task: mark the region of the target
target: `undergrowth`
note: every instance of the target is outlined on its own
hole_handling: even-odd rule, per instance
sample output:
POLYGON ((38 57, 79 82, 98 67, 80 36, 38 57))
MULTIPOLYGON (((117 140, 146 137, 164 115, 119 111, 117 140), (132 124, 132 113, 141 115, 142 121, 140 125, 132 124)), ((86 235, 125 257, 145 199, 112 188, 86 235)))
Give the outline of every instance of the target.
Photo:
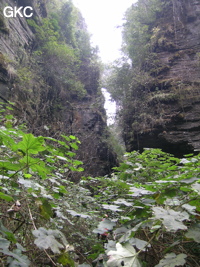
POLYGON ((199 198, 200 190, 200 155, 187 155, 183 158, 179 159, 158 149, 147 149, 141 154, 135 151, 125 154, 123 162, 114 171, 110 177, 83 177, 78 184, 71 182, 70 177, 83 170, 82 163, 76 159, 76 152, 80 141, 73 135, 68 136, 62 135, 59 140, 50 137, 36 136, 26 132, 25 126, 15 125, 16 121, 12 114, 12 102, 7 107, 1 102, 0 151, 0 197, 1 207, 0 218, 0 266, 38 266, 106 266, 110 267, 129 266, 138 267, 185 266, 189 267, 200 266, 199 256, 200 248, 199 222, 200 206, 199 198))

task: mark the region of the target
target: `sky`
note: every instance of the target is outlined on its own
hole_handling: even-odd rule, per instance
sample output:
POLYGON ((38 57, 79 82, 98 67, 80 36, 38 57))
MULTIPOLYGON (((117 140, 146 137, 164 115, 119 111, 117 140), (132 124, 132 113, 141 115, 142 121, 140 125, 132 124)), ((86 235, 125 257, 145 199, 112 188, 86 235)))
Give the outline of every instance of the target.
MULTIPOLYGON (((91 34, 91 40, 92 46, 99 46, 99 55, 103 63, 107 63, 112 62, 120 57, 120 50, 122 42, 121 31, 121 27, 120 27, 123 23, 123 19, 125 12, 132 4, 137 2, 137 0, 73 0, 74 5, 79 9, 83 16, 87 25, 89 33, 91 34)), ((108 91, 103 87, 102 92, 105 98, 105 102, 104 107, 106 111, 107 115, 107 124, 111 125, 115 122, 116 107, 116 103, 112 100, 110 95, 108 91)))
POLYGON ((117 26, 123 25, 123 17, 125 12, 132 4, 137 2, 137 0, 73 0, 74 5, 79 8, 83 16, 88 27, 88 30, 91 35, 92 46, 99 46, 99 55, 103 63, 111 62, 115 60, 120 57, 120 51, 122 41, 121 36, 121 28, 117 26))

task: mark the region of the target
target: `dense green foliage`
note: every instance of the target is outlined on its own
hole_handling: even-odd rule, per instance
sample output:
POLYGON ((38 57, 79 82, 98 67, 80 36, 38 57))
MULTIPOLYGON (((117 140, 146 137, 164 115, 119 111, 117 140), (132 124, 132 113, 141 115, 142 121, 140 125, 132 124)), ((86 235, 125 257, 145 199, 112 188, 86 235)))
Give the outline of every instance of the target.
MULTIPOLYGON (((150 0, 140 0, 135 4, 133 4, 125 13, 123 28, 123 42, 122 51, 124 52, 125 56, 113 66, 113 72, 108 82, 108 88, 115 97, 121 99, 121 92, 117 90, 127 91, 129 89, 133 93, 134 88, 140 87, 140 89, 144 88, 149 78, 151 82, 151 74, 153 74, 159 66, 159 61, 156 57, 155 48, 155 44, 158 38, 161 37, 158 33, 159 29, 157 24, 164 11, 168 8, 170 1, 150 0), (116 95, 115 92, 114 85, 117 89, 116 95)), ((122 97, 126 97, 125 92, 122 97)))
POLYGON ((36 50, 34 53, 36 57, 36 60, 43 64, 43 75, 48 79, 50 79, 50 84, 58 88, 58 86, 64 87, 62 97, 68 98, 71 96, 80 98, 86 95, 87 85, 83 79, 83 76, 87 76, 91 64, 95 65, 98 69, 98 65, 97 60, 95 63, 96 56, 93 49, 90 44, 90 38, 84 21, 79 12, 74 6, 70 0, 62 4, 60 8, 56 7, 51 12, 51 8, 48 17, 43 19, 42 23, 32 20, 28 20, 29 25, 32 27, 36 37, 36 50), (82 64, 86 65, 84 69, 82 64))
POLYGON ((126 11, 125 18, 125 23, 123 29, 124 52, 126 52, 134 65, 137 66, 143 64, 143 63, 148 55, 149 54, 151 33, 152 30, 155 26, 155 22, 163 8, 165 1, 155 0, 143 0, 133 5, 126 11))
POLYGON ((83 170, 81 162, 76 160, 75 157, 79 142, 75 136, 62 136, 63 140, 57 140, 49 137, 35 136, 26 132, 24 126, 12 126, 16 119, 11 115, 12 109, 12 103, 7 107, 2 103, 1 113, 0 144, 1 155, 0 162, 1 212, 0 237, 0 260, 2 266, 115 266, 131 266, 135 267, 148 266, 194 266, 199 266, 199 220, 200 206, 199 202, 200 188, 200 173, 199 169, 200 161, 200 156, 188 155, 183 159, 179 159, 158 149, 147 149, 141 154, 135 151, 126 154, 123 162, 115 170, 111 177, 83 177, 78 184, 73 184, 70 180, 72 176, 83 170))
MULTIPOLYGON (((80 102, 87 99, 91 99, 93 95, 97 95, 99 90, 100 66, 96 48, 92 47, 90 43, 90 37, 84 20, 78 9, 73 5, 72 1, 60 1, 52 0, 45 4, 47 11, 46 16, 42 17, 34 15, 31 19, 27 19, 28 26, 32 32, 32 41, 28 48, 18 48, 15 60, 9 60, 10 68, 12 73, 9 77, 9 81, 16 93, 11 92, 7 98, 16 103, 18 110, 18 117, 25 122, 31 131, 38 135, 45 132, 42 125, 50 125, 51 137, 64 132, 62 118, 62 113, 68 112, 68 121, 73 112, 71 102, 75 103, 74 106, 78 106, 80 102)), ((9 55, 3 55, 4 57, 9 59, 9 55)), ((71 131, 67 129, 68 134, 71 131)), ((68 124, 70 129, 70 122, 68 124)))

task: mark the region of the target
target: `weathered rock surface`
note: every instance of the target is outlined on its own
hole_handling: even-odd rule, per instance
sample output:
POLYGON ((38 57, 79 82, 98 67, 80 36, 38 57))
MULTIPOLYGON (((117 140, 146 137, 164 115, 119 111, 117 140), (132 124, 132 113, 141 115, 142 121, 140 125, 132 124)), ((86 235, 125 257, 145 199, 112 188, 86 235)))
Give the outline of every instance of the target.
MULTIPOLYGON (((83 161, 85 170, 84 175, 93 175, 95 176, 108 174, 117 163, 116 157, 106 140, 107 132, 106 117, 101 93, 98 90, 98 80, 95 75, 95 68, 89 78, 85 76, 87 95, 82 99, 78 101, 76 97, 67 99, 66 93, 62 97, 62 92, 65 88, 59 85, 51 84, 43 80, 41 72, 38 74, 37 63, 32 62, 32 54, 34 51, 34 46, 35 34, 29 26, 26 19, 19 16, 15 18, 5 18, 0 12, 0 98, 6 101, 10 100, 16 103, 16 111, 20 121, 27 124, 31 132, 37 135, 44 135, 58 137, 60 133, 77 136, 81 142, 80 148, 78 152, 78 159, 83 161), (16 82, 17 75, 21 75, 23 91, 16 82), (58 91, 58 99, 56 100, 51 90, 58 91)), ((38 21, 47 16, 44 0, 37 0, 27 1, 19 0, 17 5, 31 5, 34 9, 34 15, 38 21)), ((16 5, 16 1, 8 0, 3 0, 0 4, 0 9, 6 6, 12 6, 16 5)))
POLYGON ((157 20, 156 37, 153 45, 153 51, 156 55, 159 62, 159 68, 151 74, 152 82, 148 85, 142 101, 135 105, 136 115, 133 119, 128 115, 126 124, 128 129, 124 134, 126 146, 129 151, 134 150, 141 150, 145 147, 158 147, 179 156, 195 151, 200 151, 200 2, 196 0, 174 0, 169 2, 168 8, 164 11, 162 17, 157 20))

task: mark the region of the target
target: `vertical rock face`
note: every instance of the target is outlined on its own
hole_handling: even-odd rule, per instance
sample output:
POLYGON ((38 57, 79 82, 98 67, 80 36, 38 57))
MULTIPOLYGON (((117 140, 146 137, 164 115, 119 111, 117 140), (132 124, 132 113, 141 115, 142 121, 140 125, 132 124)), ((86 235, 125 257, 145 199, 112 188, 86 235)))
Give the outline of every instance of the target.
POLYGON ((73 111, 73 116, 70 128, 71 132, 81 140, 80 150, 79 155, 80 159, 84 161, 84 166, 88 173, 96 175, 107 174, 111 172, 113 166, 117 164, 115 155, 112 151, 111 147, 109 147, 106 140, 108 136, 105 129, 106 127, 105 113, 104 109, 99 106, 98 101, 94 99, 92 102, 79 104, 73 111))
POLYGON ((161 45, 161 49, 160 54, 158 50, 158 55, 161 61, 168 67, 168 71, 164 75, 164 79, 171 79, 171 78, 185 82, 199 82, 200 77, 199 74, 199 57, 198 53, 200 50, 200 35, 199 31, 200 25, 200 5, 199 1, 186 1, 184 0, 180 1, 174 0, 169 7, 171 14, 167 13, 167 17, 163 19, 161 26, 161 30, 164 30, 163 41, 169 42, 167 46, 171 45, 171 49, 167 47, 166 51, 162 51, 162 42, 161 45), (171 36, 169 35, 171 30, 171 36))
POLYGON ((147 83, 143 87, 143 92, 139 100, 134 104, 135 114, 132 107, 132 112, 125 117, 125 134, 124 134, 126 145, 129 151, 136 149, 142 150, 145 147, 158 147, 163 149, 168 152, 171 152, 179 156, 195 151, 200 151, 200 2, 196 0, 171 0, 158 17, 152 30, 150 44, 153 53, 156 58, 155 68, 147 68, 146 73, 148 72, 149 76, 147 83))
MULTIPOLYGON (((82 60, 80 64, 80 81, 84 85, 85 95, 79 98, 74 92, 70 94, 70 88, 68 84, 66 89, 65 84, 60 82, 59 72, 63 76, 62 68, 57 62, 49 61, 51 65, 44 65, 43 58, 34 56, 36 44, 36 35, 34 29, 28 25, 28 19, 18 16, 15 18, 5 18, 0 11, 0 98, 5 101, 12 100, 15 104, 16 110, 16 114, 20 122, 26 123, 30 131, 37 135, 42 135, 58 137, 60 133, 68 135, 74 135, 78 137, 81 143, 77 156, 84 164, 85 171, 84 175, 104 175, 110 172, 113 166, 117 164, 116 156, 113 152, 106 140, 108 136, 105 111, 103 107, 103 99, 99 88, 99 70, 95 64, 82 60), (54 78, 51 74, 57 72, 54 78), (49 72, 49 77, 45 74, 49 72)), ((17 1, 19 6, 29 5, 33 7, 34 11, 34 20, 40 23, 43 18, 47 16, 47 11, 45 1, 41 0, 24 1, 17 1)), ((1 11, 7 5, 14 7, 16 5, 16 1, 9 0, 5 1, 3 0, 0 4, 1 11)))

